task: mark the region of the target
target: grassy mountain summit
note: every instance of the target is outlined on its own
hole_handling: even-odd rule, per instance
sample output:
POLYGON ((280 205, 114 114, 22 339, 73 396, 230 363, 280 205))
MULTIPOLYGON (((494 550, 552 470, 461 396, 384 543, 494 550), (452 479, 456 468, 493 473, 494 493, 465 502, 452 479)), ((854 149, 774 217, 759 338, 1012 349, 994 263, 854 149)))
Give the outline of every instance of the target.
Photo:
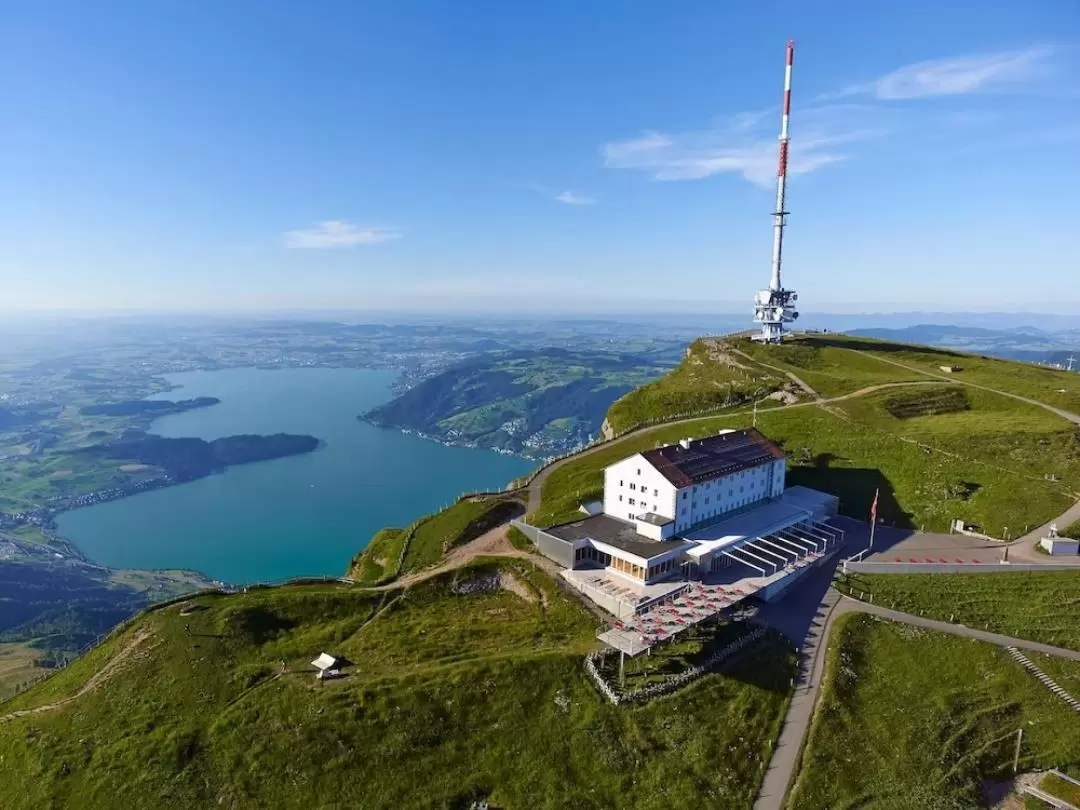
POLYGON ((680 366, 660 379, 624 396, 609 409, 607 422, 622 439, 556 466, 542 481, 542 499, 534 520, 545 525, 573 519, 580 503, 601 496, 603 468, 629 454, 679 440, 746 426, 752 419, 752 401, 758 401, 757 427, 784 445, 789 457, 789 480, 839 495, 844 513, 865 519, 876 490, 881 492, 881 517, 898 525, 945 531, 954 517, 976 524, 994 536, 1015 535, 1055 517, 1080 496, 1080 432, 1075 424, 1038 403, 1080 414, 1080 374, 940 349, 828 334, 807 334, 779 346, 755 344, 746 337, 706 338, 694 343, 680 366))
POLYGON ((661 378, 627 393, 614 403, 608 411, 606 418, 609 433, 617 435, 637 426, 744 404, 786 388, 784 375, 754 363, 735 350, 730 342, 713 338, 704 338, 693 342, 687 349, 684 358, 676 368, 661 378))

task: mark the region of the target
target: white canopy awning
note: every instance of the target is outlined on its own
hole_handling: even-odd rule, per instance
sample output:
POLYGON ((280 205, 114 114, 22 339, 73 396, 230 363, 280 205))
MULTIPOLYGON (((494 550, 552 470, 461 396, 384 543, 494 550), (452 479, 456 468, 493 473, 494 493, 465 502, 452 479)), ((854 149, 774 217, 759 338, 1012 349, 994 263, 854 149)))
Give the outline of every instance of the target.
POLYGON ((323 651, 318 658, 311 662, 314 667, 321 670, 325 670, 338 667, 338 659, 324 652, 323 651))

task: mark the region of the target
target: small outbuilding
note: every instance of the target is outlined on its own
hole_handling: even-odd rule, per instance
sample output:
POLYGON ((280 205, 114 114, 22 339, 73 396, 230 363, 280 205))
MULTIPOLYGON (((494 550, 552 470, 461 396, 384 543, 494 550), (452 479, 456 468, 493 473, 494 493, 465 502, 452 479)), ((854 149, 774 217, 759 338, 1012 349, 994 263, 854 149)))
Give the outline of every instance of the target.
POLYGON ((342 670, 348 663, 345 659, 339 658, 323 652, 314 660, 310 663, 317 669, 316 678, 320 680, 332 679, 342 675, 342 670))
POLYGON ((1051 524, 1048 535, 1039 540, 1039 544, 1043 550, 1052 556, 1069 555, 1077 555, 1080 551, 1080 540, 1073 538, 1059 536, 1056 524, 1051 524))
POLYGON ((1069 555, 1077 555, 1080 551, 1080 541, 1069 538, 1055 536, 1042 538, 1039 543, 1045 551, 1052 556, 1069 555))

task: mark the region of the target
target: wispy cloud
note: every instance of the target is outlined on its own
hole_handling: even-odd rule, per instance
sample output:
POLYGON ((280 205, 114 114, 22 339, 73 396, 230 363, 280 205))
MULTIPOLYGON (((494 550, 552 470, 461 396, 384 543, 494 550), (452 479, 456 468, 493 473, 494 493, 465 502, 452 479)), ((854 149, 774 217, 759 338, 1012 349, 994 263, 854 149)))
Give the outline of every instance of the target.
POLYGON ((562 192, 555 196, 556 200, 562 203, 570 205, 591 205, 597 202, 596 198, 578 194, 569 190, 562 192))
POLYGON ((288 248, 301 249, 318 249, 341 248, 375 244, 401 238, 403 233, 395 228, 375 227, 362 227, 343 220, 328 220, 317 223, 306 229, 288 231, 283 236, 284 245, 288 248))
MULTIPOLYGON (((609 168, 640 170, 660 181, 694 180, 724 173, 734 173, 759 186, 768 187, 775 182, 778 158, 777 140, 767 134, 767 113, 762 111, 735 114, 712 129, 681 133, 663 133, 651 131, 629 140, 611 142, 600 147, 604 163, 609 168)), ((837 105, 829 110, 822 109, 814 116, 813 128, 792 141, 788 167, 789 174, 804 174, 845 159, 848 154, 840 147, 883 134, 878 130, 848 127, 846 105, 837 105)))
POLYGON ((923 61, 900 68, 869 82, 852 85, 838 92, 821 96, 819 100, 862 95, 870 95, 880 100, 902 100, 966 94, 984 90, 999 89, 1022 84, 1049 76, 1054 49, 1048 45, 1038 45, 1024 49, 923 61))

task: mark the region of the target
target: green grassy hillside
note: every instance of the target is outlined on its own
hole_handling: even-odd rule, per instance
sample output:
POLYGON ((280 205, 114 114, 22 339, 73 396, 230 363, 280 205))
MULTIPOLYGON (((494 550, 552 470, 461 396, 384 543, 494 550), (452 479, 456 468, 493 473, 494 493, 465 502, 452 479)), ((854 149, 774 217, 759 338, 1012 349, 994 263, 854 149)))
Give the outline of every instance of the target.
MULTIPOLYGON (((1000 534, 1008 526, 1014 535, 1027 525, 1036 526, 1062 512, 1073 502, 1080 487, 1080 438, 1073 424, 1038 407, 979 390, 965 391, 968 409, 906 418, 894 416, 897 392, 909 391, 932 398, 943 384, 889 389, 825 405, 808 405, 758 412, 757 425, 766 435, 782 443, 789 456, 789 483, 803 484, 839 495, 842 513, 865 519, 876 490, 881 490, 879 514, 888 523, 944 531, 954 517, 983 526, 990 534, 1000 534)), ((750 420, 746 412, 646 430, 557 467, 543 484, 541 508, 533 518, 540 526, 574 519, 579 502, 601 496, 603 467, 632 453, 681 439, 715 434, 719 429, 745 427, 750 420)))
POLYGON ((607 414, 607 423, 613 434, 617 435, 637 426, 688 414, 712 411, 753 401, 781 388, 785 382, 784 375, 760 366, 732 351, 729 342, 712 338, 704 338, 691 343, 682 362, 673 370, 659 379, 631 391, 611 405, 607 414))
POLYGON ((928 374, 968 382, 1027 397, 1077 413, 1080 409, 1080 375, 1023 362, 980 356, 952 350, 837 334, 795 335, 782 345, 763 345, 740 339, 733 344, 756 360, 794 372, 824 396, 838 396, 864 386, 883 382, 926 379, 928 374), (943 372, 941 366, 959 367, 957 372, 943 372))
POLYGON ((452 444, 494 448, 539 458, 560 454, 588 443, 598 433, 608 407, 620 396, 669 370, 678 356, 674 348, 664 345, 645 353, 583 352, 558 348, 482 355, 466 361, 424 381, 363 416, 375 424, 414 430, 452 444))
POLYGON ((399 561, 407 533, 403 528, 384 528, 377 532, 362 551, 354 557, 345 576, 361 583, 375 583, 397 574, 399 561))
POLYGON ((944 530, 955 517, 980 525, 990 534, 1017 533, 1059 514, 1080 495, 1080 432, 1073 423, 1038 406, 958 382, 969 379, 1012 393, 1022 393, 1080 411, 1080 375, 940 350, 837 335, 805 335, 777 347, 757 344, 744 337, 700 339, 677 370, 614 403, 607 418, 618 434, 645 422, 669 420, 743 398, 742 408, 673 425, 643 429, 621 441, 561 465, 545 480, 536 523, 549 524, 573 519, 580 502, 601 497, 603 467, 636 452, 683 438, 713 435, 718 429, 745 427, 751 419, 745 400, 792 383, 790 373, 825 400, 816 401, 807 395, 785 407, 773 397, 762 401, 756 424, 767 435, 783 444, 789 456, 789 480, 838 494, 843 513, 864 519, 876 490, 882 490, 880 516, 896 525, 944 530), (952 375, 940 371, 938 365, 960 366, 952 375))
MULTIPOLYGON (((787 807, 793 810, 858 807, 867 810, 961 810, 987 806, 981 795, 981 780, 1011 776, 1017 729, 1025 729, 1020 761, 1021 771, 1054 767, 1080 773, 1080 724, 1068 707, 998 647, 853 614, 840 618, 830 640, 828 669, 819 706, 808 737, 803 762, 787 807)), ((1067 661, 1058 667, 1080 676, 1080 665, 1067 661)))
POLYGON ((149 614, 58 675, 0 707, 0 714, 60 703, 56 709, 0 722, 0 805, 6 808, 67 807, 266 807, 463 808, 485 796, 500 808, 750 806, 786 703, 791 663, 786 654, 758 647, 721 675, 709 675, 671 696, 641 707, 613 707, 600 697, 584 673, 582 655, 594 644, 595 622, 580 605, 527 563, 478 564, 403 591, 373 592, 345 586, 292 587, 197 598, 199 612, 183 617, 177 605, 149 614), (308 662, 323 650, 355 661, 345 679, 318 684, 308 662), (487 590, 497 577, 514 586, 487 590))
POLYGON ((822 396, 831 397, 845 395, 866 387, 890 383, 926 379, 923 375, 882 362, 866 351, 871 346, 883 347, 890 345, 877 341, 861 340, 839 335, 809 335, 792 337, 781 345, 765 345, 745 339, 732 340, 732 345, 757 362, 777 370, 794 374, 822 396))
POLYGON ((1080 651, 1080 571, 1047 571, 1034 573, 1020 572, 970 575, 960 574, 850 574, 839 580, 838 587, 847 592, 872 594, 874 603, 904 612, 957 623, 1080 651))
POLYGON ((491 496, 475 496, 463 498, 447 508, 418 519, 407 529, 385 528, 376 533, 366 547, 353 558, 346 575, 357 582, 366 583, 388 582, 400 575, 425 569, 440 562, 448 551, 477 538, 490 530, 524 514, 524 507, 514 494, 491 496))

